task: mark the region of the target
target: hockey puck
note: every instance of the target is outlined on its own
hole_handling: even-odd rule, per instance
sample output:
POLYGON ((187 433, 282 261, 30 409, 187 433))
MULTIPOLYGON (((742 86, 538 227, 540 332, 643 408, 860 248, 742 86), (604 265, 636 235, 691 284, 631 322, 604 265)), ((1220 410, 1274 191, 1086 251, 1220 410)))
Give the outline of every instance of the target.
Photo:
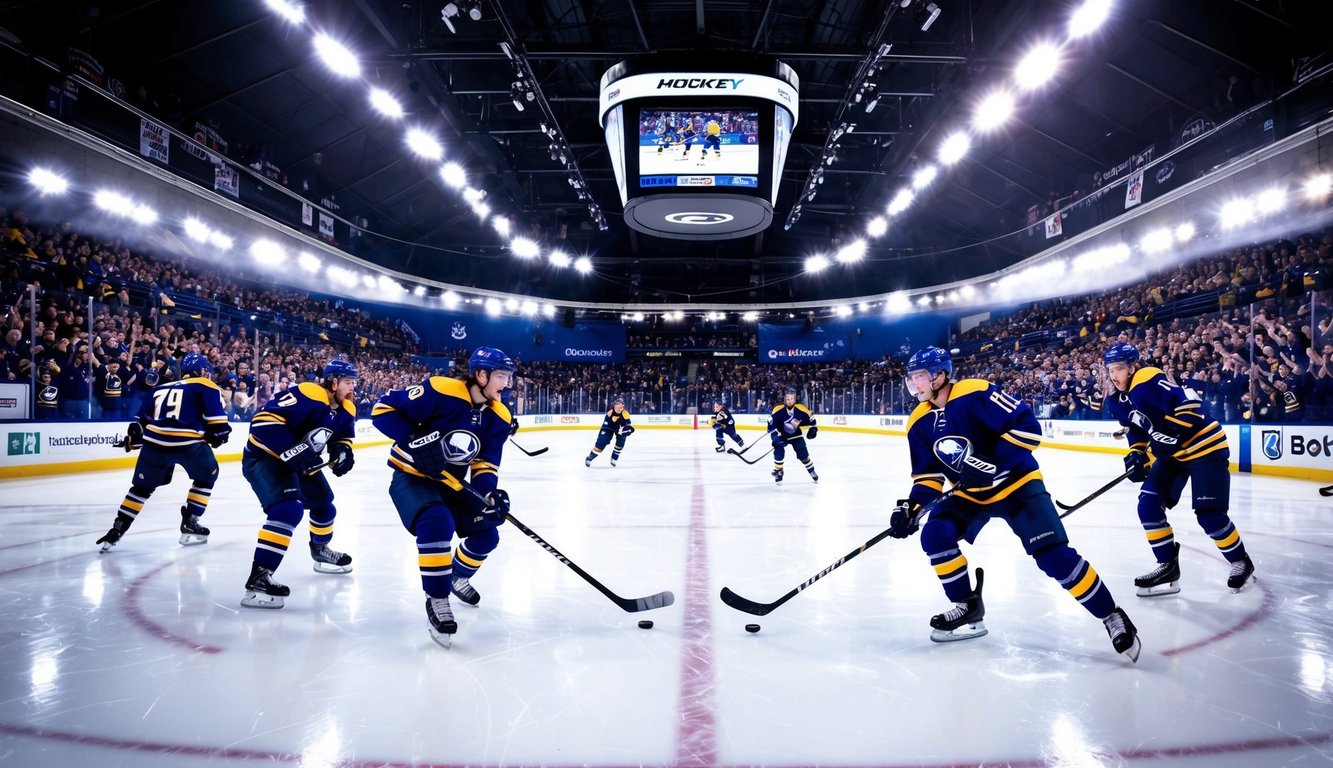
POLYGON ((638 621, 638 627, 642 629, 651 629, 654 625, 653 620, 644 620, 638 621))
POLYGON ((745 625, 745 630, 750 633, 755 633, 759 632, 761 628, 759 624, 752 623, 745 625))

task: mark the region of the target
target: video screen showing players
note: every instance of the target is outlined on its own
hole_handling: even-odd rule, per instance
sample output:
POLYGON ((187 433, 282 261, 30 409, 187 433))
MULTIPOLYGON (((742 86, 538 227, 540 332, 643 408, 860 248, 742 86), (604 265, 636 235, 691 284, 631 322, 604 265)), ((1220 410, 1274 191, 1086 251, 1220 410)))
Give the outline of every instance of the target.
MULTIPOLYGON (((641 180, 646 182, 650 176, 661 180, 656 184, 649 182, 643 186, 659 186, 669 177, 719 177, 735 175, 753 177, 756 187, 759 161, 758 112, 742 110, 727 111, 679 109, 663 110, 641 109, 639 116, 639 169, 641 180)), ((747 183, 736 182, 735 186, 751 186, 747 183)))

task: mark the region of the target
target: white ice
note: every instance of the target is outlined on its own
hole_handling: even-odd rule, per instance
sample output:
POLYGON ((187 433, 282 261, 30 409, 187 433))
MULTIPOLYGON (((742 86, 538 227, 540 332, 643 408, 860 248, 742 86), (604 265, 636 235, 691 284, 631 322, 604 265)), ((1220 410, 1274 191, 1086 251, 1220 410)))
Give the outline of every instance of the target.
MULTIPOLYGON (((7 766, 403 766, 407 765, 1308 766, 1333 764, 1333 512, 1312 482, 1240 475, 1233 481, 1233 513, 1258 568, 1258 582, 1237 595, 1225 588, 1227 565, 1184 508, 1170 515, 1182 549, 1182 592, 1167 598, 1137 599, 1131 579, 1154 565, 1135 513, 1135 490, 1127 482, 1066 520, 1073 545, 1094 565, 1140 629, 1144 650, 1137 666, 1114 653, 1102 625, 1038 570, 1003 523, 991 524, 965 555, 986 570, 987 637, 953 644, 930 643, 928 618, 949 606, 917 541, 884 540, 762 619, 739 613, 718 600, 723 585, 760 602, 774 600, 878 533, 909 483, 904 440, 826 430, 810 445, 821 479, 817 486, 789 455, 785 483, 775 488, 767 459, 753 466, 713 451, 712 432, 638 431, 616 469, 605 454, 587 470, 592 433, 520 431, 520 445, 551 450, 533 459, 509 448, 501 474, 516 516, 613 591, 628 598, 674 590, 673 607, 626 614, 511 525, 474 583, 483 595, 477 609, 454 603, 461 627, 451 650, 428 637, 413 542, 391 507, 384 447, 361 450, 352 474, 332 480, 340 509, 332 546, 354 555, 353 574, 313 573, 302 528, 276 578, 293 589, 285 609, 267 612, 238 606, 262 514, 236 463, 225 463, 204 522, 214 533, 205 546, 180 547, 176 528, 187 479, 155 493, 133 529, 111 553, 99 556, 94 541, 108 528, 131 477, 128 470, 0 482, 0 659, 0 764, 7 766)), ((1072 503, 1121 471, 1118 457, 1043 449, 1038 454, 1054 498, 1072 503)))
POLYGON ((656 146, 640 147, 640 175, 656 175, 745 174, 754 175, 758 173, 759 152, 758 145, 732 144, 723 146, 720 152, 715 153, 710 150, 706 161, 702 156, 702 144, 696 139, 689 148, 688 160, 682 146, 669 147, 659 154, 656 146))

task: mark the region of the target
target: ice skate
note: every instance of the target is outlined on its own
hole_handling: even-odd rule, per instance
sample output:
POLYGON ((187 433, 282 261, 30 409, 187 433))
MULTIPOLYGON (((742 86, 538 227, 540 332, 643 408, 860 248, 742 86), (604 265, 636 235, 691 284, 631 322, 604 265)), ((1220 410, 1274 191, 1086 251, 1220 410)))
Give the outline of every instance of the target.
POLYGON ((808 468, 809 475, 810 475, 813 481, 817 483, 819 480, 819 476, 813 468, 808 468))
POLYGON ((1153 570, 1146 574, 1135 579, 1135 584, 1138 596, 1142 597, 1163 596, 1177 593, 1181 590, 1178 585, 1180 574, 1178 559, 1179 555, 1179 543, 1174 543, 1171 559, 1167 562, 1161 563, 1153 570))
POLYGON ((724 453, 725 449, 724 445, 720 444, 715 447, 715 452, 720 453, 724 453))
POLYGON ((981 595, 984 577, 983 569, 978 568, 976 572, 976 587, 970 596, 963 602, 955 603, 953 608, 944 613, 933 616, 930 622, 932 629, 931 640, 939 643, 965 640, 983 636, 989 633, 983 622, 985 611, 981 595))
POLYGON ((595 458, 595 454, 589 454, 589 456, 585 458, 585 467, 590 467, 592 462, 595 458))
POLYGON ((1122 609, 1117 607, 1103 621, 1116 652, 1127 656, 1132 662, 1137 663, 1141 649, 1141 644, 1135 626, 1122 609))
POLYGON ((617 459, 614 457, 612 457, 609 462, 611 467, 616 467, 617 465, 617 459))
POLYGON ((457 631, 458 626, 452 612, 448 597, 440 598, 427 597, 425 605, 429 624, 429 632, 433 640, 443 647, 447 648, 451 647, 452 637, 457 631))
POLYGON ((474 606, 478 605, 480 601, 480 596, 478 591, 471 585, 468 577, 457 577, 452 579, 451 586, 451 592, 466 604, 474 606))
POLYGON ((352 558, 347 554, 331 549, 325 544, 316 544, 312 542, 310 547, 314 571, 319 573, 334 574, 350 573, 352 569, 352 558))
POLYGON ((118 543, 129 527, 125 520, 118 518, 108 532, 96 542, 101 545, 99 554, 107 553, 118 543))
POLYGON ((190 512, 188 506, 183 506, 181 510, 182 520, 180 526, 180 534, 179 543, 183 545, 189 545, 202 544, 207 542, 211 530, 198 523, 199 517, 190 512))
POLYGON ((1228 587, 1235 593, 1239 593, 1250 583, 1254 581, 1254 568, 1250 556, 1246 555, 1239 560, 1233 563, 1227 582, 1228 587))
POLYGON ((775 483, 781 483, 783 479, 783 470, 779 469, 776 469, 771 472, 775 483))
POLYGON ((257 608, 278 609, 283 607, 285 597, 290 595, 290 589, 286 586, 277 583, 271 580, 272 572, 268 569, 257 564, 253 564, 250 576, 246 583, 246 593, 241 602, 242 607, 257 608))

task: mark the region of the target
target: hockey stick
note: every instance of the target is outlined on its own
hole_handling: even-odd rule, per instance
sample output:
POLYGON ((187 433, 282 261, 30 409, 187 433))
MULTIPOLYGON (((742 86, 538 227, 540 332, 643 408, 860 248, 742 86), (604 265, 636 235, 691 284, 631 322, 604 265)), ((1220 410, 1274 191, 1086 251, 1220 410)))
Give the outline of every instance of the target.
POLYGON ((738 452, 733 448, 729 448, 727 452, 738 457, 744 462, 750 465, 754 465, 768 456, 775 450, 775 446, 770 445, 769 449, 752 460, 748 459, 743 456, 743 452, 738 452))
POLYGON ((1056 500, 1056 505, 1060 507, 1064 511, 1059 514, 1060 519, 1066 517, 1091 502, 1129 477, 1131 471, 1127 471, 1109 482, 1085 498, 1073 505, 1067 505, 1056 500))
MULTIPOLYGON (((729 449, 729 452, 739 455, 744 454, 754 447, 761 444, 761 438, 757 438, 743 448, 738 452, 733 449, 729 449)), ((770 437, 774 434, 776 430, 767 430, 764 437, 770 437)))
MULTIPOLYGON (((727 587, 722 588, 720 598, 726 605, 740 611, 754 615, 763 616, 771 612, 817 581, 890 535, 891 528, 884 530, 793 589, 775 601, 768 603, 759 603, 740 596, 727 587)), ((952 496, 956 490, 952 488, 923 507, 914 518, 914 523, 918 523, 925 515, 937 508, 944 501, 952 496)))
POLYGON ((1318 489, 1321 495, 1326 497, 1333 496, 1333 485, 1332 485, 1318 489))
MULTIPOLYGON (((612 592, 599 581, 561 553, 552 545, 510 513, 506 511, 505 518, 517 528, 563 564, 572 570, 623 610, 627 612, 639 612, 669 606, 674 603, 674 594, 669 590, 638 598, 624 598, 612 592)), ((439 478, 451 489, 462 492, 485 504, 490 504, 489 499, 470 484, 446 472, 439 478)))
POLYGON ((522 452, 531 457, 540 455, 548 451, 550 447, 544 447, 531 451, 524 448, 511 438, 508 441, 522 452))

